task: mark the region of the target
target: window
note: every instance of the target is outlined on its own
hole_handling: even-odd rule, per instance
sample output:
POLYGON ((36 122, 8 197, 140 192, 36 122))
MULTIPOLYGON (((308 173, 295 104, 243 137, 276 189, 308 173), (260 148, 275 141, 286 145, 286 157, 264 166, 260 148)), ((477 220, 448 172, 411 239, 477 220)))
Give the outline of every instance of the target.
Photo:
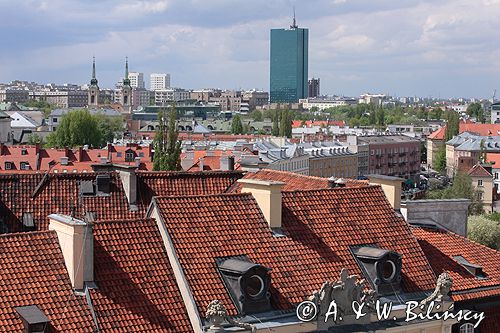
POLYGON ((134 159, 134 154, 131 152, 126 152, 125 156, 125 160, 128 162, 132 162, 134 159))
POLYGON ((53 118, 53 123, 57 123, 58 121, 58 119, 57 118, 53 118))
POLYGON ((499 179, 499 173, 497 172, 495 172, 495 179, 499 179))
POLYGON ((474 333, 474 325, 471 323, 466 323, 460 326, 460 333, 474 333))
POLYGON ((117 157, 121 157, 122 155, 122 153, 121 152, 117 152, 116 155, 117 157))
POLYGON ((29 163, 27 162, 21 162, 20 165, 20 169, 23 170, 29 170, 30 168, 29 163))
POLYGON ((483 193, 482 192, 478 192, 477 194, 478 198, 478 200, 483 200, 483 193))
POLYGON ((5 162, 5 170, 12 170, 13 168, 13 163, 11 162, 5 162))
POLYGON ((21 151, 21 155, 27 155, 28 154, 27 149, 24 149, 24 147, 21 151))
POLYGON ((143 152, 139 152, 139 157, 144 157, 144 153, 143 152))
POLYGON ((478 186, 481 187, 483 186, 483 180, 478 180, 478 186))

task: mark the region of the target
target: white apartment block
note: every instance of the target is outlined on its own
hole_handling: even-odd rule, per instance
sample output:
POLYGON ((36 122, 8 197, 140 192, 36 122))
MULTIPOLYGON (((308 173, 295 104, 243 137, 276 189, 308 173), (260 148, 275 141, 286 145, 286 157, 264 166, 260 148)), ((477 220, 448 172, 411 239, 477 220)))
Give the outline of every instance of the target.
POLYGON ((158 90, 154 91, 155 101, 155 105, 160 106, 170 103, 172 101, 178 101, 183 100, 190 99, 190 92, 182 89, 174 88, 170 88, 172 89, 168 89, 158 90))
POLYGON ((145 88, 144 75, 143 73, 137 72, 130 72, 129 75, 130 82, 130 86, 133 88, 143 89, 145 88))
POLYGON ((160 90, 164 90, 170 88, 170 74, 158 73, 153 73, 151 74, 150 75, 150 90, 153 91, 160 90))

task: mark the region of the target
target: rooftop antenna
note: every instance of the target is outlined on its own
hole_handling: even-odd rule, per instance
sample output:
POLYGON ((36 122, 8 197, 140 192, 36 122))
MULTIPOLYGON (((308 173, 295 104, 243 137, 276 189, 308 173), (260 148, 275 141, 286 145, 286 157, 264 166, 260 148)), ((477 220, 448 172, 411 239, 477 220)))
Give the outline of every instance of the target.
POLYGON ((293 6, 293 22, 291 26, 290 24, 290 29, 297 29, 298 27, 298 25, 296 23, 295 6, 293 6))

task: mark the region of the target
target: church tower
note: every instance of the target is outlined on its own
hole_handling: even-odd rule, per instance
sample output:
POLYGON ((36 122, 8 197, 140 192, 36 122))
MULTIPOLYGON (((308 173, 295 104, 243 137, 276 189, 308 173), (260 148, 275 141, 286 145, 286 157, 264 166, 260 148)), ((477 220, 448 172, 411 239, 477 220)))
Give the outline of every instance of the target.
POLYGON ((131 113, 131 107, 132 89, 130 83, 128 67, 128 58, 126 58, 125 71, 125 76, 123 80, 123 82, 121 94, 121 103, 123 107, 124 113, 131 113))
POLYGON ((92 77, 88 91, 88 105, 89 107, 93 107, 98 106, 99 102, 99 93, 98 80, 96 79, 95 58, 94 56, 93 61, 93 66, 92 77))

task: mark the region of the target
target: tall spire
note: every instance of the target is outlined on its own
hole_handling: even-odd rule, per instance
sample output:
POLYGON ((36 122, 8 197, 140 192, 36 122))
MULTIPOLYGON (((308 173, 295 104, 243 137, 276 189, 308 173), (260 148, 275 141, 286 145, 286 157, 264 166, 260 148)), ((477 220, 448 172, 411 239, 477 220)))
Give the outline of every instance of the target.
POLYGON ((293 22, 291 26, 289 27, 292 29, 297 29, 298 27, 298 25, 296 23, 295 6, 293 6, 293 22))
POLYGON ((128 57, 126 57, 125 72, 125 76, 123 81, 123 85, 130 86, 129 72, 128 67, 128 57))
POLYGON ((91 85, 93 86, 97 86, 98 82, 96 77, 95 60, 95 55, 93 58, 93 67, 92 74, 91 85))

